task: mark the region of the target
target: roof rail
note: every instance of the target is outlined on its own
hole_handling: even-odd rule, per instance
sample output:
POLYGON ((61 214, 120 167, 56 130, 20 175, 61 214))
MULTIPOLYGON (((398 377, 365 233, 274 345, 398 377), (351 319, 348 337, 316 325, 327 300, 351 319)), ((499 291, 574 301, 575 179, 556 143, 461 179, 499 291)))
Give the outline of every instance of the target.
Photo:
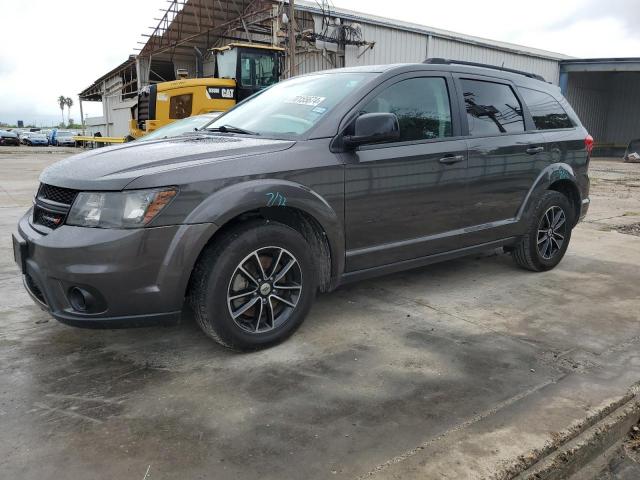
POLYGON ((479 67, 503 71, 522 75, 545 82, 547 81, 540 75, 528 72, 502 67, 492 65, 466 61, 445 59, 443 58, 426 58, 423 63, 426 64, 453 65, 459 65, 479 67))

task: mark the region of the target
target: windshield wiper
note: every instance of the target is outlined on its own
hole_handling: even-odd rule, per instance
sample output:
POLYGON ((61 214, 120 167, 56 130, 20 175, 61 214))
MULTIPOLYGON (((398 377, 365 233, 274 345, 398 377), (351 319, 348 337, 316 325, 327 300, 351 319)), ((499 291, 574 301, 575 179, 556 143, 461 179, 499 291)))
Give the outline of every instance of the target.
POLYGON ((224 133, 236 133, 250 135, 259 135, 259 133, 244 129, 230 125, 223 125, 218 127, 208 128, 205 130, 212 131, 216 131, 224 133))

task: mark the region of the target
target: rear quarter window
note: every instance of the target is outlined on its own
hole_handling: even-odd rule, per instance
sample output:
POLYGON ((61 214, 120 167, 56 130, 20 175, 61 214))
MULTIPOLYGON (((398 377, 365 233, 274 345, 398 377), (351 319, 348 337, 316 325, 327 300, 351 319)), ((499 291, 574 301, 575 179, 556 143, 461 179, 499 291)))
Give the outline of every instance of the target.
POLYGON ((469 133, 474 136, 489 136, 499 134, 525 132, 522 107, 513 90, 509 85, 485 81, 466 79, 461 79, 466 112, 469 125, 469 133))
POLYGON ((522 96, 533 118, 537 130, 545 130, 571 128, 574 126, 568 114, 557 100, 552 96, 543 92, 523 87, 517 87, 522 96))

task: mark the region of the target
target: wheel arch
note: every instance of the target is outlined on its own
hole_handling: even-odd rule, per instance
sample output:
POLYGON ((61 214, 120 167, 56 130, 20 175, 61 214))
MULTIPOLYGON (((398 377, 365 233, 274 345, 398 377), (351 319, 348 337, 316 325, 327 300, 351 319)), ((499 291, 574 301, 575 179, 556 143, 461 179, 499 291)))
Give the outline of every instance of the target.
MULTIPOLYGON (((309 188, 293 182, 281 180, 255 180, 230 186, 217 191, 200 204, 187 219, 187 223, 212 223, 218 226, 215 232, 202 242, 203 245, 191 269, 190 276, 205 248, 221 236, 224 232, 240 223, 256 219, 280 222, 293 228, 303 235, 309 244, 317 261, 318 284, 321 291, 329 291, 336 286, 344 267, 344 236, 341 219, 325 199, 309 188)), ((188 291, 190 279, 184 289, 188 291)))
POLYGON ((567 196, 574 209, 574 224, 578 222, 580 214, 582 198, 575 173, 571 166, 565 163, 556 163, 548 166, 539 174, 533 185, 527 194, 518 214, 519 220, 528 219, 533 212, 536 204, 536 200, 546 191, 551 190, 557 191, 567 196))
POLYGON ((553 190, 563 194, 568 198, 573 208, 573 224, 575 225, 579 221, 581 208, 581 196, 580 191, 576 183, 566 179, 558 179, 548 186, 548 190, 553 190))

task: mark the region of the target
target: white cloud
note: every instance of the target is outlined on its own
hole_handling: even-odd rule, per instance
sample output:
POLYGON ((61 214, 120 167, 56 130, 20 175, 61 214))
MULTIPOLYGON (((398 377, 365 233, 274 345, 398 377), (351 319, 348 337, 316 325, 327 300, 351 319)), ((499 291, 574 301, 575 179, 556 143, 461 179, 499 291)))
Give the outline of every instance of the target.
MULTIPOLYGON (((127 1, 123 0, 112 0, 108 2, 57 0, 23 0, 3 6, 0 24, 0 120, 14 122, 19 119, 29 122, 33 121, 54 123, 60 120, 60 110, 57 105, 57 97, 61 95, 71 97, 75 103, 70 116, 79 122, 80 116, 77 94, 100 76, 121 63, 134 51, 141 34, 149 30, 144 28, 153 24, 153 17, 158 15, 158 9, 166 5, 164 1, 152 0, 127 1)), ((101 107, 99 103, 82 103, 88 115, 101 115, 101 107)))
MULTIPOLYGON (((60 94, 73 98, 76 104, 72 110, 72 118, 79 120, 77 93, 99 77, 125 60, 151 25, 157 23, 152 19, 160 14, 159 9, 168 5, 162 0, 112 0, 108 2, 65 0, 22 0, 3 7, 0 27, 0 120, 13 122, 18 119, 56 122, 61 116, 56 100, 60 94)), ((483 37, 541 48, 579 57, 632 56, 640 52, 640 30, 636 31, 633 24, 640 16, 640 3, 636 0, 537 0, 534 4, 509 0, 458 0, 447 2, 428 0, 333 0, 336 5, 346 8, 483 37)), ((100 103, 85 103, 85 113, 98 116, 101 112, 100 103)))

